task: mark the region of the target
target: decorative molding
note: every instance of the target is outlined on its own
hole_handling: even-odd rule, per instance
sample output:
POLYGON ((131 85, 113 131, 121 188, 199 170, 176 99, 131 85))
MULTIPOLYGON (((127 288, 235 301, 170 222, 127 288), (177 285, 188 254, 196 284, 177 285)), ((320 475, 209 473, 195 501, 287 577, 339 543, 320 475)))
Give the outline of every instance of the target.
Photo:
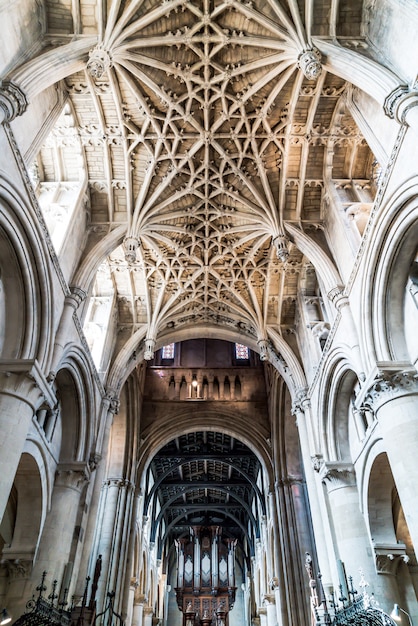
POLYGON ((11 81, 4 81, 0 80, 0 123, 3 122, 9 123, 18 116, 22 115, 26 110, 28 104, 26 96, 20 88, 11 81))

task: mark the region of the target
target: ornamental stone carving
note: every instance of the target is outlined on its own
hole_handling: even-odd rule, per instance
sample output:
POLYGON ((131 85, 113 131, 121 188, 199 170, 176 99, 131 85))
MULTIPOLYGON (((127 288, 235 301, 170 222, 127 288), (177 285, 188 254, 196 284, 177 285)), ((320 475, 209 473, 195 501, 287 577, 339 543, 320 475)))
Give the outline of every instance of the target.
POLYGON ((418 92, 410 89, 407 85, 400 85, 393 90, 385 99, 383 108, 386 115, 392 119, 396 119, 401 124, 405 124, 408 113, 414 107, 418 105, 418 92))
POLYGON ((293 415, 297 415, 299 413, 304 413, 310 406, 310 399, 307 394, 307 389, 300 389, 296 394, 295 398, 293 400, 292 407, 291 411, 293 415))
POLYGON ((277 258, 282 262, 286 262, 289 256, 288 244, 288 240, 285 235, 279 235, 273 239, 273 244, 276 249, 277 258))
POLYGON ((312 48, 302 52, 298 58, 298 64, 301 70, 305 76, 308 80, 316 80, 320 75, 322 71, 321 56, 320 52, 316 48, 312 48))
POLYGON ((268 359, 268 344, 267 340, 263 339, 261 339, 256 343, 259 347, 259 352, 260 360, 263 361, 267 361, 268 359))
POLYGON ((348 297, 344 293, 344 287, 338 285, 329 291, 327 295, 328 298, 337 309, 338 310, 345 306, 349 305, 348 297))
POLYGON ((56 471, 55 486, 58 486, 75 490, 81 492, 85 484, 89 481, 90 473, 88 465, 84 464, 64 465, 60 466, 56 471))
POLYGON ((5 122, 10 122, 16 117, 21 115, 25 112, 28 103, 25 95, 19 87, 10 81, 0 81, 0 123, 5 122))
POLYGON ((109 52, 100 45, 89 51, 89 58, 87 64, 87 70, 92 77, 96 80, 101 78, 106 71, 112 66, 112 60, 109 52))
POLYGON ((418 374, 414 371, 404 371, 383 375, 377 379, 366 394, 363 404, 373 407, 375 412, 383 405, 388 402, 397 397, 401 397, 407 395, 413 395, 418 394, 418 374))
POLYGON ((137 251, 141 244, 139 238, 131 236, 127 236, 124 240, 123 244, 125 252, 125 260, 130 264, 137 262, 137 251))
POLYGON ((33 559, 4 559, 1 564, 6 569, 9 580, 25 579, 30 578, 32 572, 33 564, 33 559))
POLYGON ((353 464, 349 463, 337 462, 333 463, 327 462, 323 462, 319 471, 322 481, 326 486, 329 493, 337 489, 354 486, 356 485, 356 481, 353 464))
POLYGON ((148 361, 153 359, 154 357, 154 353, 156 342, 153 338, 149 338, 145 339, 145 344, 144 359, 148 361))

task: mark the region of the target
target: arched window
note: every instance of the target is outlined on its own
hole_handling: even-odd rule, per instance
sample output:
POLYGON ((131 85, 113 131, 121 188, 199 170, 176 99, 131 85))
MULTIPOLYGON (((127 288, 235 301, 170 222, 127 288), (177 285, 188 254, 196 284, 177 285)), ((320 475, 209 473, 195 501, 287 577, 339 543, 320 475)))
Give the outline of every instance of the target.
POLYGON ((235 358, 238 360, 248 360, 249 358, 249 348, 243 344, 235 343, 235 358))

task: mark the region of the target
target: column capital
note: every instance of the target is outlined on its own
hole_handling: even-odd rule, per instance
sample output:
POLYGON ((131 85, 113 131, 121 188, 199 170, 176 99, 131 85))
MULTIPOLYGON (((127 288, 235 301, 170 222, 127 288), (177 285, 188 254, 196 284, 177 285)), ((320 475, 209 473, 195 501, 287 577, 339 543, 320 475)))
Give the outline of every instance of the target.
POLYGON ((54 407, 57 402, 54 391, 49 384, 38 362, 34 359, 0 359, 0 392, 23 401, 32 406, 34 412, 38 407, 41 396, 48 407, 54 407))
POLYGON ((377 548, 375 545, 375 556, 376 570, 378 574, 383 574, 395 576, 401 563, 409 563, 409 558, 404 550, 402 554, 398 549, 388 552, 389 547, 385 548, 377 548))
POLYGON ((392 400, 399 397, 418 394, 418 375, 416 370, 405 369, 403 370, 380 370, 378 376, 370 386, 365 394, 363 404, 370 405, 375 412, 383 405, 392 400))
POLYGON ((292 404, 291 411, 293 415, 297 415, 299 413, 305 413, 306 410, 310 408, 311 404, 310 399, 308 395, 308 388, 304 388, 297 391, 293 400, 292 404))
POLYGON ((275 605, 276 601, 275 595, 273 594, 264 594, 263 597, 263 603, 266 605, 275 605))
POLYGON ((25 579, 29 579, 31 575, 33 567, 33 553, 30 558, 12 558, 10 554, 6 556, 7 552, 3 556, 7 557, 2 559, 1 566, 6 569, 9 580, 25 579))
POLYGON ((86 483, 90 481, 90 471, 89 466, 83 462, 81 463, 76 463, 60 464, 57 469, 56 473, 55 484, 56 487, 62 487, 72 489, 76 491, 81 492, 86 483))
POLYGON ((386 115, 392 119, 396 119, 401 124, 407 123, 407 117, 410 110, 418 105, 418 91, 415 89, 411 89, 406 85, 400 85, 394 89, 385 99, 383 108, 386 115))
POLYGON ((108 403, 108 410, 109 412, 114 414, 118 414, 119 409, 120 405, 119 399, 119 395, 117 392, 112 389, 108 389, 103 397, 103 401, 104 401, 108 403))
POLYGON ((319 473, 322 481, 327 487, 329 493, 337 489, 348 487, 355 486, 356 481, 353 464, 350 463, 338 462, 326 462, 324 461, 321 466, 319 473))
POLYGON ((28 103, 25 95, 21 89, 11 81, 4 81, 0 80, 0 123, 5 122, 10 122, 18 116, 22 115, 25 111, 28 103))
POLYGON ((87 292, 83 289, 79 287, 75 286, 71 288, 71 293, 66 296, 66 303, 70 304, 76 311, 80 305, 85 299, 87 296, 87 292))
POLYGON ((344 292, 344 286, 340 285, 336 285, 335 287, 330 290, 327 294, 328 299, 330 300, 337 310, 339 310, 345 306, 349 306, 349 301, 347 296, 344 292))

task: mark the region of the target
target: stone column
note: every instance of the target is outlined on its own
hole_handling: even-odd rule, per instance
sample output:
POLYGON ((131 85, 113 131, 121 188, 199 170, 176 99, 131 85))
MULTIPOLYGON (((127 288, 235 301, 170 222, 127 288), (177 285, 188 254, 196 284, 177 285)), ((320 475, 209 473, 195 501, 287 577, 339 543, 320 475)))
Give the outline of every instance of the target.
POLYGON ((103 482, 105 477, 106 467, 105 463, 101 462, 102 456, 106 454, 108 448, 110 435, 114 414, 118 412, 119 404, 117 395, 110 389, 103 398, 99 418, 99 422, 104 425, 98 434, 95 446, 95 450, 91 455, 89 462, 91 470, 95 469, 94 476, 94 487, 91 491, 89 510, 89 514, 86 526, 82 556, 78 573, 77 585, 75 595, 82 595, 87 574, 92 578, 97 558, 100 554, 97 550, 97 544, 96 527, 103 482), (94 543, 96 536, 96 546, 94 543))
POLYGON ((0 360, 0 429, 1 433, 0 444, 0 519, 3 517, 25 442, 32 418, 36 410, 43 401, 52 408, 56 405, 56 399, 43 374, 36 360, 0 360))
POLYGON ((146 606, 144 606, 143 611, 143 626, 152 626, 153 619, 153 611, 152 607, 146 606))
POLYGON ((395 482, 415 551, 418 553, 418 526, 417 503, 418 468, 417 458, 418 444, 418 376, 416 371, 403 371, 391 372, 386 370, 373 384, 366 395, 365 402, 373 407, 380 429, 395 482))
POLYGON ((108 592, 115 592, 115 609, 120 612, 121 590, 124 580, 128 537, 134 494, 134 487, 130 481, 122 478, 108 478, 103 484, 99 509, 99 521, 97 527, 97 533, 98 543, 96 553, 102 555, 103 560, 102 575, 98 585, 97 606, 101 610, 108 592))
MULTIPOLYGON (((310 416, 310 401, 304 391, 298 394, 297 401, 293 402, 292 411, 296 418, 296 424, 298 429, 302 460, 309 499, 313 528, 315 539, 315 545, 324 587, 327 594, 332 590, 332 576, 330 564, 335 562, 335 555, 332 549, 332 545, 326 539, 326 535, 330 536, 330 529, 326 534, 324 524, 328 524, 322 486, 316 479, 314 467, 312 460, 315 459, 315 449, 310 445, 307 422, 310 416)), ((334 572, 334 577, 336 580, 336 572, 334 572)))
MULTIPOLYGON (((346 576, 352 576, 356 585, 359 568, 363 571, 366 579, 376 592, 378 584, 365 521, 359 507, 359 497, 353 465, 349 463, 337 462, 323 462, 320 471, 320 475, 327 489, 329 504, 329 512, 332 518, 335 543, 336 556, 345 567, 346 576)), ((345 593, 346 583, 342 565, 339 574, 339 578, 345 593)))
POLYGON ((135 597, 133 609, 132 620, 132 626, 143 626, 143 615, 145 598, 142 594, 135 597))
POLYGON ((267 626, 277 626, 277 618, 275 602, 275 595, 271 594, 266 594, 264 597, 264 603, 266 607, 267 622, 267 626))
POLYGON ((68 333, 69 327, 72 321, 73 315, 87 295, 85 291, 79 288, 75 287, 70 295, 66 296, 63 310, 55 339, 53 356, 50 371, 48 378, 50 381, 54 381, 63 352, 68 339, 68 333))
POLYGON ((80 502, 80 497, 83 490, 90 478, 90 471, 88 465, 82 462, 78 463, 74 462, 70 464, 60 464, 57 469, 50 510, 46 518, 32 576, 33 585, 39 584, 43 571, 47 571, 47 580, 49 584, 54 580, 58 580, 58 590, 62 593, 65 589, 60 589, 65 567, 71 572, 72 564, 69 560, 80 502))

